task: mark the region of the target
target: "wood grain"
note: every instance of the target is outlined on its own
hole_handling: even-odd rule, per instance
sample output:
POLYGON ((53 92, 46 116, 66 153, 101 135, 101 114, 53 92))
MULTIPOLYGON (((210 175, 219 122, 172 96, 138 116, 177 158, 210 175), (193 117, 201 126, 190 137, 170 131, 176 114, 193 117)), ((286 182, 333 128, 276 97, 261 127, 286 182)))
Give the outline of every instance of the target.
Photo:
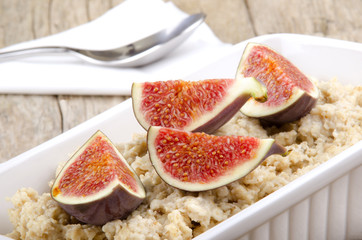
POLYGON ((254 27, 256 35, 285 32, 288 33, 297 33, 322 36, 360 42, 362 41, 362 15, 360 14, 362 9, 362 2, 358 0, 346 0, 342 1, 326 0, 319 1, 307 0, 280 0, 276 1, 254 0, 252 1, 247 1, 251 17, 254 27))
MULTIPOLYGON (((178 7, 188 13, 203 12, 207 15, 206 22, 214 32, 223 42, 236 43, 255 36, 266 34, 287 32, 331 37, 341 39, 362 42, 362 0, 347 0, 341 1, 325 0, 316 1, 312 0, 243 0, 172 0, 178 7)), ((35 96, 13 95, 0 95, 0 162, 5 161, 63 132, 117 104, 125 100, 128 96, 111 97, 107 96, 35 96)), ((95 19, 111 8, 122 2, 121 0, 0 0, 0 48, 13 44, 46 36, 60 32, 95 19)))
POLYGON ((62 132, 61 123, 61 115, 58 103, 55 96, 40 96, 0 95, 0 125, 1 123, 0 140, 1 145, 0 154, 0 159, 4 161, 21 153, 25 150, 29 149, 43 142, 47 139, 54 137, 62 132))

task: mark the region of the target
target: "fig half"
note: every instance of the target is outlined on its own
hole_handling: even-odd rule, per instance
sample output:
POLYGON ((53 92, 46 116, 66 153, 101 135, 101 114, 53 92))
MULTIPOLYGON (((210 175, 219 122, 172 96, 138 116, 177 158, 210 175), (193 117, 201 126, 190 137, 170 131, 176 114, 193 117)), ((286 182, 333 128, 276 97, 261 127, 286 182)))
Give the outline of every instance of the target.
POLYGON ((287 150, 283 147, 279 145, 272 139, 260 139, 251 137, 233 136, 215 136, 204 133, 193 133, 181 130, 152 126, 148 131, 148 137, 147 141, 150 160, 159 176, 168 184, 179 189, 189 191, 204 191, 216 188, 230 183, 245 176, 260 164, 264 159, 273 154, 288 154, 287 150))
POLYGON ((172 128, 196 132, 200 131, 210 133, 216 130, 233 117, 251 96, 258 101, 264 101, 267 99, 265 86, 254 78, 238 78, 236 79, 210 79, 199 81, 192 81, 174 80, 153 82, 137 83, 133 83, 132 90, 133 111, 138 121, 143 128, 147 130, 151 126, 159 126, 172 128))
POLYGON ((145 191, 143 185, 134 171, 112 143, 101 131, 97 131, 68 161, 56 178, 51 190, 51 197, 68 213, 82 222, 95 225, 102 225, 112 220, 125 218, 135 209, 139 206, 145 197, 145 191))
POLYGON ((254 77, 263 82, 267 88, 268 99, 265 103, 260 103, 250 99, 241 109, 242 113, 250 117, 259 118, 271 123, 280 124, 297 120, 309 113, 315 104, 319 95, 319 90, 308 77, 303 74, 297 67, 284 57, 267 46, 255 43, 248 43, 245 49, 236 73, 242 77, 254 77))

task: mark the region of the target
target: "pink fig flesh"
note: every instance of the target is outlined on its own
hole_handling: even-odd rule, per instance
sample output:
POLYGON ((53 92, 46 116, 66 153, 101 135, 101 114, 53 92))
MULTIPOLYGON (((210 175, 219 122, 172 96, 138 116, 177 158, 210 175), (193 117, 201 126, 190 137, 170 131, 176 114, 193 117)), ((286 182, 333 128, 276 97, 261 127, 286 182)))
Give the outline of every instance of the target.
POLYGON ((132 87, 132 92, 133 110, 137 120, 143 128, 147 130, 151 126, 159 126, 191 131, 201 131, 211 133, 220 127, 233 117, 251 96, 259 101, 266 101, 266 87, 254 78, 239 78, 237 79, 210 79, 199 81, 191 81, 175 80, 154 82, 134 83, 132 87))
POLYGON ((241 109, 242 113, 248 116, 262 119, 271 123, 280 124, 297 120, 309 113, 315 104, 318 98, 319 92, 317 88, 307 76, 287 59, 280 54, 268 47, 260 44, 253 43, 249 43, 245 49, 239 65, 237 74, 243 77, 254 77, 261 81, 266 85, 268 93, 268 99, 265 103, 260 103, 250 99, 241 109))
POLYGON ((173 129, 153 126, 149 128, 147 141, 150 159, 156 171, 163 180, 170 185, 181 190, 192 191, 204 191, 212 189, 228 184, 245 176, 260 164, 264 159, 273 154, 287 154, 287 150, 278 144, 272 139, 260 139, 251 137, 233 136, 215 136, 202 133, 195 133, 173 129))
POLYGON ((56 178, 51 190, 51 196, 65 211, 76 218, 80 221, 88 224, 101 225, 109 221, 116 219, 122 219, 126 217, 135 209, 139 206, 145 197, 145 191, 141 182, 136 174, 116 148, 106 136, 98 130, 68 161, 56 178))

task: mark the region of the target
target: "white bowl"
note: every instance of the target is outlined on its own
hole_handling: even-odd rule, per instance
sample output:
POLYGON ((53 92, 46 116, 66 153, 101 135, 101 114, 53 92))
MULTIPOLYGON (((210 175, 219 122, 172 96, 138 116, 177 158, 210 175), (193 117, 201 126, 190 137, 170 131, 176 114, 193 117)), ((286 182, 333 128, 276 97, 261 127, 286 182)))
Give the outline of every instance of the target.
MULTIPOLYGON (((333 239, 362 238, 362 192, 358 186, 362 181, 362 140, 355 145, 313 170, 197 237, 196 239, 333 239)), ((58 163, 65 160, 97 130, 102 130, 114 143, 129 142, 133 133, 144 132, 134 117, 130 100, 128 100, 52 139, 0 165, 0 180, 1 184, 0 199, 0 234, 11 232, 12 228, 8 216, 8 209, 13 206, 5 199, 14 195, 17 190, 23 187, 32 187, 41 193, 49 190, 48 181, 54 177, 54 173, 58 163)), ((330 39, 292 34, 274 34, 253 38, 236 45, 220 59, 194 73, 186 79, 193 80, 222 77, 234 77, 243 50, 247 42, 257 42, 267 44, 295 63, 306 74, 322 80, 328 80, 336 76, 341 83, 356 85, 361 85, 362 67, 362 44, 330 39)))

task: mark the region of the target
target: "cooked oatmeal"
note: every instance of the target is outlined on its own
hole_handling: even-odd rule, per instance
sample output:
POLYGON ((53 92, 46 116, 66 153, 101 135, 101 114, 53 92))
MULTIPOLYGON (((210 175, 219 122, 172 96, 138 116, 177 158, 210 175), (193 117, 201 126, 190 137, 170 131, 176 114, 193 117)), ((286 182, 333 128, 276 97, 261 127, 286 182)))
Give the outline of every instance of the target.
POLYGON ((7 236, 18 239, 190 239, 196 236, 235 214, 319 165, 362 139, 362 87, 345 86, 334 80, 326 82, 316 82, 321 92, 317 104, 308 115, 296 122, 285 124, 279 127, 262 127, 259 120, 248 118, 239 113, 214 134, 219 135, 244 135, 262 138, 275 138, 277 142, 293 151, 286 157, 273 155, 268 158, 257 168, 244 178, 222 187, 205 192, 191 193, 178 190, 169 186, 160 179, 150 163, 147 153, 146 135, 138 135, 129 143, 119 146, 120 150, 139 176, 144 185, 147 192, 147 196, 143 203, 125 220, 114 220, 102 226, 93 226, 80 223, 61 209, 48 193, 39 194, 31 188, 22 188, 10 199, 14 206, 9 212, 10 219, 14 226, 14 231, 7 236))

